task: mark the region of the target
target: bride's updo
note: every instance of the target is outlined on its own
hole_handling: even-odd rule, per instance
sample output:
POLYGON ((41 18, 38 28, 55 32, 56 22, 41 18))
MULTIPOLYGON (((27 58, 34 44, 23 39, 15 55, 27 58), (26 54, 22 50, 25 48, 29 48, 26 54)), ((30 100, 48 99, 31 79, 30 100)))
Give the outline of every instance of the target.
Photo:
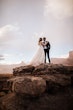
POLYGON ((42 40, 42 38, 39 38, 38 45, 40 45, 40 43, 42 40))

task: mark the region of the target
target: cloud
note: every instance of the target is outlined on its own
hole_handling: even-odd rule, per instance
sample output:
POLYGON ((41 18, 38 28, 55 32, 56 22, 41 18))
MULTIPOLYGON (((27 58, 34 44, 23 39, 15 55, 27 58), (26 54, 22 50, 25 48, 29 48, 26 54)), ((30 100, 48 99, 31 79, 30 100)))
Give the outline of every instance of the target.
POLYGON ((24 54, 23 53, 17 54, 13 53, 9 54, 4 53, 6 54, 0 55, 0 64, 9 64, 20 63, 23 59, 24 61, 24 54))
POLYGON ((56 18, 60 18, 59 19, 68 17, 73 16, 73 0, 46 0, 45 11, 45 15, 49 15, 47 14, 52 13, 56 18))
POLYGON ((9 44, 7 43, 11 43, 9 42, 20 36, 21 33, 18 26, 14 25, 6 25, 0 28, 0 46, 3 46, 9 44))
POLYGON ((0 38, 5 37, 5 35, 9 33, 9 32, 13 32, 14 31, 15 32, 19 30, 19 28, 17 26, 13 25, 6 25, 0 28, 0 38))
POLYGON ((41 32, 37 33, 35 31, 34 36, 34 37, 39 39, 41 36, 43 38, 44 37, 46 33, 45 32, 41 32))
POLYGON ((0 55, 0 60, 4 60, 4 56, 2 55, 0 55))

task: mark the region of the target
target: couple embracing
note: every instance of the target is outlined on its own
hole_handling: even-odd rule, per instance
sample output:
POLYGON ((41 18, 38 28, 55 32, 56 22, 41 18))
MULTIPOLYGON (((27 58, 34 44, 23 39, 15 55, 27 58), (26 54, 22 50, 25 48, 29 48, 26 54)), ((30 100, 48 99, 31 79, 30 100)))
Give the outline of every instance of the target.
POLYGON ((50 59, 49 55, 50 45, 49 41, 46 41, 46 37, 42 37, 44 38, 39 38, 39 39, 38 43, 39 47, 36 53, 30 63, 30 65, 36 66, 42 64, 42 63, 46 63, 46 55, 50 64, 50 59))

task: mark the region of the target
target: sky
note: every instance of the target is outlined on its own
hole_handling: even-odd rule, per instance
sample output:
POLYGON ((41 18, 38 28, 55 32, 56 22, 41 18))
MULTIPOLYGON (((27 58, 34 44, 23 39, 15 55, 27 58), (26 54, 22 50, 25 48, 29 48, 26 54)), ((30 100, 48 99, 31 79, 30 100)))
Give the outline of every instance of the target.
POLYGON ((68 57, 68 53, 73 50, 73 0, 0 0, 0 63, 3 64, 7 64, 18 63, 22 61, 27 62, 31 61, 31 60, 36 53, 36 52, 38 49, 38 39, 45 36, 50 43, 51 44, 50 55, 51 59, 53 57, 68 57))

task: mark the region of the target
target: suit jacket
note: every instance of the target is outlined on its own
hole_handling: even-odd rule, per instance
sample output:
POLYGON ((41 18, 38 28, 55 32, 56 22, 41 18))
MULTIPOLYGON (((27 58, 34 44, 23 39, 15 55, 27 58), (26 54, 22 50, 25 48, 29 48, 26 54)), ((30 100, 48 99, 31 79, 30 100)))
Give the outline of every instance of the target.
POLYGON ((50 50, 50 43, 48 41, 46 46, 48 50, 49 48, 50 50))

